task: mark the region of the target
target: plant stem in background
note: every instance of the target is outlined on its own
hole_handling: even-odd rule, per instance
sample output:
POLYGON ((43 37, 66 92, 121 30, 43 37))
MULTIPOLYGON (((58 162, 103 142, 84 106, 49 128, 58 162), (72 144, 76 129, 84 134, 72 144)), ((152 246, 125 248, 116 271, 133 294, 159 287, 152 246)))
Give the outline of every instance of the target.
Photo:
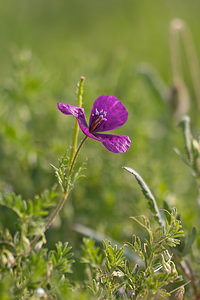
POLYGON ((198 207, 198 211, 199 217, 198 216, 199 222, 199 227, 200 225, 200 146, 199 141, 194 138, 191 131, 190 119, 189 116, 185 116, 182 120, 179 125, 182 128, 185 146, 186 156, 187 154, 187 159, 184 158, 184 154, 183 156, 178 149, 175 149, 176 152, 182 159, 186 164, 186 165, 190 167, 192 171, 192 175, 194 176, 196 183, 198 191, 197 203, 198 207))
POLYGON ((170 25, 170 37, 171 59, 173 83, 175 86, 180 84, 180 83, 184 84, 184 82, 181 70, 181 64, 180 57, 181 57, 178 44, 181 38, 183 45, 188 63, 189 71, 191 75, 192 81, 193 86, 197 105, 199 111, 200 107, 200 87, 199 83, 200 79, 200 74, 199 63, 197 54, 193 39, 190 31, 187 25, 183 20, 179 19, 173 19, 170 25))
POLYGON ((170 46, 172 77, 172 86, 170 98, 169 98, 171 106, 172 111, 176 122, 179 122, 181 119, 188 111, 190 103, 190 99, 189 95, 188 90, 184 81, 181 68, 180 41, 181 41, 179 32, 183 29, 183 22, 180 20, 175 19, 171 21, 170 28, 170 46))

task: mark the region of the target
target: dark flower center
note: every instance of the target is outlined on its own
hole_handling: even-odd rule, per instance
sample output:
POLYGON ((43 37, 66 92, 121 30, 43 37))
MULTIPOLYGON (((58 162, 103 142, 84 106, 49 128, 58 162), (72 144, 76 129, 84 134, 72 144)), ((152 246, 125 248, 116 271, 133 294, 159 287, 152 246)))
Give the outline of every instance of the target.
POLYGON ((94 120, 90 126, 89 131, 91 134, 97 127, 101 122, 104 117, 102 116, 104 115, 100 115, 95 121, 94 120))

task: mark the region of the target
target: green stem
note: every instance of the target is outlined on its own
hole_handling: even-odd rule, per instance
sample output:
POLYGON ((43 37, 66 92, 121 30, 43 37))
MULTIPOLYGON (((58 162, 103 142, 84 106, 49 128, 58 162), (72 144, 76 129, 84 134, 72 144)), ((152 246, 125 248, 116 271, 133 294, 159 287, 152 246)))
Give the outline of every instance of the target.
MULTIPOLYGON (((76 153, 78 137, 79 130, 79 126, 77 122, 78 121, 74 121, 76 122, 74 128, 73 140, 72 145, 70 158, 69 162, 69 166, 70 168, 75 154, 76 153)), ((82 103, 83 87, 85 79, 84 75, 83 77, 82 75, 78 84, 78 93, 77 102, 78 107, 82 107, 82 103)))
MULTIPOLYGON (((73 140, 72 145, 70 158, 69 163, 69 169, 67 181, 67 187, 63 193, 63 194, 55 210, 53 211, 44 227, 41 233, 35 236, 35 238, 31 241, 30 246, 30 252, 31 250, 35 244, 46 231, 50 226, 62 208, 69 194, 69 180, 71 176, 76 160, 81 148, 87 137, 87 136, 84 137, 79 146, 77 150, 77 146, 78 136, 79 130, 79 126, 77 122, 76 121, 74 128, 73 140)), ((78 107, 82 107, 82 103, 83 87, 85 79, 86 78, 82 75, 78 84, 78 97, 77 101, 78 103, 78 107)))
POLYGON ((46 231, 50 226, 62 208, 69 194, 69 189, 70 185, 69 184, 69 180, 73 170, 76 160, 82 146, 87 138, 87 136, 85 136, 82 140, 73 158, 70 169, 69 170, 67 181, 68 182, 67 187, 67 188, 64 192, 57 206, 50 216, 41 233, 35 236, 35 238, 31 241, 30 246, 30 252, 31 250, 35 244, 46 231))
POLYGON ((76 161, 76 159, 79 153, 82 146, 87 138, 87 136, 85 136, 82 140, 77 150, 78 151, 76 151, 71 164, 68 175, 68 178, 70 178, 72 172, 74 167, 74 165, 76 161))

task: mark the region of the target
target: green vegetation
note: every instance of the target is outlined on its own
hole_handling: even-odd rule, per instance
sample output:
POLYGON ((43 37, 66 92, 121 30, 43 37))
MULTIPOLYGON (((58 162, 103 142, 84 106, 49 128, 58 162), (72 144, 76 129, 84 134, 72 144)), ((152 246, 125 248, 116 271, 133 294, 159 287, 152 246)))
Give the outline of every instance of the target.
MULTIPOLYGON (((200 157, 199 134, 200 126, 199 109, 200 105, 199 38, 199 18, 200 4, 198 0, 174 0, 137 1, 125 0, 95 1, 89 0, 63 1, 0 1, 0 30, 1 36, 0 67, 0 299, 152 299, 171 295, 186 299, 199 299, 199 246, 199 223, 200 210, 199 199, 200 157), (130 136, 132 144, 127 153, 117 154, 109 152, 101 144, 89 138, 83 145, 71 177, 66 177, 77 145, 74 130, 75 119, 71 116, 64 116, 57 110, 57 101, 77 105, 77 95, 82 95, 84 108, 88 117, 95 99, 102 94, 114 95, 124 103, 130 115, 126 124, 115 133, 130 136), (47 231, 42 230, 62 196, 67 194, 64 206, 47 231), (81 76, 85 76, 83 91, 77 87, 81 76)), ((85 135, 79 131, 78 145, 85 135)))

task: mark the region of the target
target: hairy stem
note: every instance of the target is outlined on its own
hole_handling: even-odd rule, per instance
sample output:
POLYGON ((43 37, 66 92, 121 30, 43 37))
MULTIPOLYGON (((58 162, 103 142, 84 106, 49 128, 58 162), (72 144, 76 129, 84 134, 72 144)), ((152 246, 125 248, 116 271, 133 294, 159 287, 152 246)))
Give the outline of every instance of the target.
MULTIPOLYGON (((50 216, 41 233, 35 236, 35 238, 31 241, 30 246, 30 252, 31 250, 35 244, 46 231, 50 226, 62 208, 68 196, 70 191, 69 187, 70 187, 69 183, 70 179, 76 160, 81 148, 87 137, 87 136, 84 137, 79 146, 77 150, 77 145, 79 129, 78 123, 76 121, 74 128, 73 140, 72 145, 70 158, 69 163, 69 169, 67 181, 67 185, 59 202, 57 206, 50 216)), ((82 107, 82 103, 83 87, 85 79, 86 78, 82 75, 78 84, 78 95, 77 100, 79 108, 80 107, 82 107)))
POLYGON ((79 153, 82 146, 87 138, 87 136, 85 136, 82 140, 75 154, 70 167, 68 175, 68 178, 70 178, 72 172, 76 161, 76 159, 79 153))
POLYGON ((62 208, 69 194, 69 189, 70 185, 69 184, 69 180, 73 170, 76 160, 82 146, 87 138, 87 136, 85 136, 82 140, 73 158, 70 169, 69 169, 67 181, 67 187, 62 196, 57 206, 50 216, 41 233, 35 236, 35 238, 31 241, 30 246, 30 250, 32 250, 32 249, 35 244, 46 231, 50 226, 62 208))

